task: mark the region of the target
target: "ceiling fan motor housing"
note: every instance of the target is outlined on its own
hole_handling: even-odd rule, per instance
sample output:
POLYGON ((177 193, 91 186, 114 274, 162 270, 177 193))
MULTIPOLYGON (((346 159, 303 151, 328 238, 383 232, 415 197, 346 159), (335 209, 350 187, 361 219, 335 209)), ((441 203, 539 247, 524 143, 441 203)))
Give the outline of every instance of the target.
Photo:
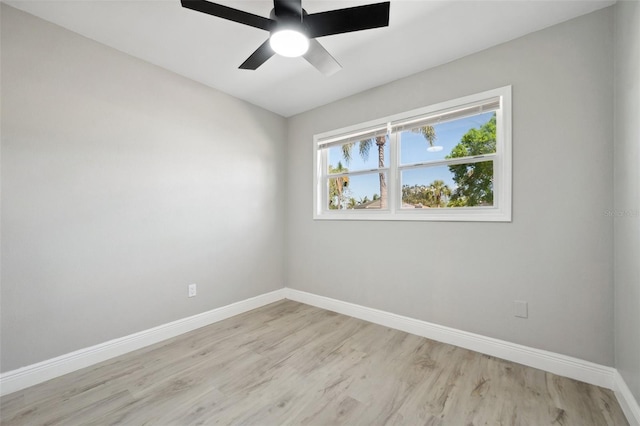
POLYGON ((277 31, 288 30, 296 31, 303 34, 309 39, 309 30, 304 22, 304 18, 307 14, 305 10, 301 8, 302 14, 297 14, 292 11, 288 11, 285 13, 281 12, 276 15, 276 10, 275 8, 270 11, 270 19, 274 21, 274 23, 270 31, 271 34, 277 31))

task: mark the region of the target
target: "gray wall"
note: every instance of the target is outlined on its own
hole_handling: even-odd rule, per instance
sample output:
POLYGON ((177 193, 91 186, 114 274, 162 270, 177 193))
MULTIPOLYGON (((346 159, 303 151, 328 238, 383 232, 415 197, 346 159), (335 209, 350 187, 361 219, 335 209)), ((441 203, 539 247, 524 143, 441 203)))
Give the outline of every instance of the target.
POLYGON ((640 209, 640 30, 640 3, 636 1, 619 1, 615 7, 616 26, 615 75, 615 168, 614 188, 616 213, 621 215, 614 218, 615 240, 615 343, 616 367, 634 395, 637 401, 640 401, 640 209))
POLYGON ((613 221, 603 213, 612 206, 613 164, 613 16, 610 8, 556 26, 293 117, 289 121, 288 211, 287 224, 287 282, 290 287, 403 315, 612 366, 614 362, 613 341, 613 221), (312 135, 318 133, 506 85, 513 85, 513 223, 346 222, 312 220, 312 135), (529 301, 529 319, 513 317, 513 300, 529 301))
POLYGON ((2 178, 1 369, 6 371, 281 288, 284 284, 282 216, 286 124, 283 118, 89 40, 2 4, 2 178), (198 283, 198 297, 187 299, 187 283, 198 283))

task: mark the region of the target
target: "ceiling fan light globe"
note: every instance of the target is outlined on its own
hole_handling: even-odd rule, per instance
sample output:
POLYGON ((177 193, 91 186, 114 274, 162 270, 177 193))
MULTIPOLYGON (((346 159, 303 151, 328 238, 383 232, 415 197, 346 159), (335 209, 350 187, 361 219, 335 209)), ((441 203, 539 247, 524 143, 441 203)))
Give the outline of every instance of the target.
POLYGON ((309 47, 309 40, 303 33, 293 30, 281 30, 273 33, 270 37, 269 43, 272 49, 279 55, 287 57, 298 57, 304 55, 307 51, 309 47))

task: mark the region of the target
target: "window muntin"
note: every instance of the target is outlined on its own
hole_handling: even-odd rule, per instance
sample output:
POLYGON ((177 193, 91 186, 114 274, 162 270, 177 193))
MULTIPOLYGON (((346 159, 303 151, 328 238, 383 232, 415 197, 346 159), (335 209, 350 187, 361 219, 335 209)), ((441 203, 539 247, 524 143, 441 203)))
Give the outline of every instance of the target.
POLYGON ((511 217, 510 86, 394 116, 386 119, 316 136, 315 212, 314 217, 324 219, 432 220, 467 220, 510 221, 511 217), (340 203, 335 202, 336 184, 339 178, 343 184, 340 203), (360 156, 363 144, 368 145, 368 157, 360 156), (343 154, 345 145, 349 147, 351 155, 346 159, 343 154), (338 165, 347 170, 336 171, 338 165), (326 208, 318 208, 324 200, 326 208))

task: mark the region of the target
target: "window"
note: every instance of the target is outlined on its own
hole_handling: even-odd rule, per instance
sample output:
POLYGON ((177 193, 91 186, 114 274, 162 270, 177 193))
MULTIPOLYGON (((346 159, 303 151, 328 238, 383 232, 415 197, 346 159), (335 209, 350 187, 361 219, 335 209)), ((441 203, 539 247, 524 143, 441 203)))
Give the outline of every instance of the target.
POLYGON ((511 221, 511 86, 497 89, 346 128, 314 136, 314 219, 367 220, 511 221))

